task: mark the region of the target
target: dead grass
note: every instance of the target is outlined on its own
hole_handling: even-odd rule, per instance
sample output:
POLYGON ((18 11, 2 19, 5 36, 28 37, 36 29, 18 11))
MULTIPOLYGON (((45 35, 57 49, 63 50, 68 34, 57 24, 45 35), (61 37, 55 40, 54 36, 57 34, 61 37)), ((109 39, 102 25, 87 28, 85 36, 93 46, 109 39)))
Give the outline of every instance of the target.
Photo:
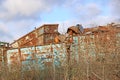
MULTIPOLYGON (((120 43, 120 37, 113 37, 116 35, 109 35, 110 37, 110 39, 105 38, 106 34, 105 33, 105 37, 103 34, 99 36, 95 36, 95 39, 93 39, 89 36, 87 36, 83 39, 81 39, 81 41, 79 45, 77 45, 78 51, 79 60, 76 62, 74 58, 76 58, 77 57, 71 58, 71 59, 69 63, 67 62, 64 63, 64 65, 58 67, 56 66, 50 65, 52 66, 45 66, 45 68, 44 69, 40 69, 37 64, 33 65, 30 64, 25 66, 21 68, 21 66, 19 65, 12 65, 11 68, 4 64, 1 64, 0 76, 0 80, 120 80, 120 43), (28 70, 23 70, 26 66, 31 68, 28 70), (88 55, 93 51, 95 56, 88 55), (83 45, 84 45, 84 47, 80 47, 83 45)), ((74 52, 73 53, 74 55, 74 52)))

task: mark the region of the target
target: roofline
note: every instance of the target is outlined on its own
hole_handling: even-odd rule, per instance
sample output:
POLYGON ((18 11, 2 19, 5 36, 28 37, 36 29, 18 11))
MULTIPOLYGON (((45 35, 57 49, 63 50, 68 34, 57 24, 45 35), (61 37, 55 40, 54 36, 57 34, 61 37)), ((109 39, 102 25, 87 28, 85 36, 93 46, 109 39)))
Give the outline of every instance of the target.
POLYGON ((42 25, 37 28, 33 30, 21 37, 16 40, 10 44, 10 45, 16 42, 29 34, 35 31, 36 30, 37 30, 45 26, 49 25, 52 26, 50 25, 54 25, 58 26, 60 24, 44 24, 42 25))
POLYGON ((8 42, 4 42, 0 41, 0 43, 3 43, 8 44, 8 42))

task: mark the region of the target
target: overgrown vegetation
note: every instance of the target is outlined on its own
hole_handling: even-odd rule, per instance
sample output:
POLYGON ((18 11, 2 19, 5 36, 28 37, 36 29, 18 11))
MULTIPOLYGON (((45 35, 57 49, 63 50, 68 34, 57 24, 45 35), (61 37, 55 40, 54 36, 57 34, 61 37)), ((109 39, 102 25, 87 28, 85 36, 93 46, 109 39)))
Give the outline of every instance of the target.
MULTIPOLYGON (((67 64, 63 66, 60 67, 46 66, 44 70, 40 70, 40 69, 36 67, 37 68, 33 67, 35 68, 30 68, 30 70, 24 71, 23 72, 21 68, 19 67, 21 66, 14 65, 16 66, 12 66, 15 68, 10 70, 9 67, 3 66, 2 67, 0 73, 0 80, 119 80, 120 78, 120 64, 118 63, 105 63, 105 62, 103 63, 101 59, 101 61, 97 61, 96 59, 96 61, 88 62, 88 63, 82 60, 82 57, 80 62, 76 64, 72 62, 71 64, 67 64)), ((31 66, 30 64, 29 67, 31 66)), ((28 68, 28 65, 27 66, 28 68)))
POLYGON ((67 60, 64 64, 64 65, 59 66, 51 65, 46 65, 44 69, 40 69, 38 66, 38 64, 32 65, 30 64, 25 66, 21 68, 21 65, 12 65, 11 67, 4 64, 1 64, 0 67, 0 80, 120 80, 120 34, 116 36, 115 32, 109 35, 101 33, 100 32, 99 36, 94 36, 88 35, 82 38, 79 37, 80 39, 78 43, 79 43, 74 49, 78 48, 78 53, 79 58, 77 60, 79 61, 76 61, 76 57, 73 57, 75 53, 76 50, 72 50, 70 58, 71 57, 72 57, 68 63, 67 60), (29 67, 29 70, 22 70, 26 67, 29 67))

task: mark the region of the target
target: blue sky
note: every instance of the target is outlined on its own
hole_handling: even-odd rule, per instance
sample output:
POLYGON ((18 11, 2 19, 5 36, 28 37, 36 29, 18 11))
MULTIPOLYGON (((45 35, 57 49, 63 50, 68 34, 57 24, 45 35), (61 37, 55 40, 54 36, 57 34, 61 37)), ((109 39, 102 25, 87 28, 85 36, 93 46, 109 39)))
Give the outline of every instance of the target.
POLYGON ((69 20, 74 18, 74 14, 73 14, 68 10, 65 8, 58 7, 54 8, 55 9, 51 12, 47 13, 43 13, 41 16, 42 20, 45 21, 49 22, 60 21, 64 21, 69 20))
POLYGON ((113 22, 119 22, 120 18, 120 9, 119 11, 120 4, 120 0, 0 0, 0 37, 1 35, 0 41, 12 42, 17 39, 34 29, 34 27, 38 27, 44 24, 59 24, 59 32, 65 32, 69 26, 75 25, 79 23, 83 25, 85 27, 83 28, 89 27, 93 27, 99 25, 104 25, 113 22))

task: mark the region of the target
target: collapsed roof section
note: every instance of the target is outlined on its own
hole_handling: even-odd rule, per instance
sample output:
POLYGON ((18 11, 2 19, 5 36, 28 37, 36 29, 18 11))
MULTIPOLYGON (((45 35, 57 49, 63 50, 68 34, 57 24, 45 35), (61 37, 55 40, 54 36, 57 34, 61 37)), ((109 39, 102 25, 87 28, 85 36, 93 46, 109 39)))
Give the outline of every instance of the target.
POLYGON ((110 23, 112 24, 108 24, 104 26, 100 26, 91 28, 85 28, 84 31, 84 35, 89 35, 94 34, 92 35, 96 34, 103 33, 108 33, 109 32, 110 33, 115 32, 119 33, 120 31, 120 24, 110 23))
MULTIPOLYGON (((48 45, 52 43, 54 43, 54 38, 61 33, 58 32, 58 24, 45 24, 39 27, 27 34, 15 41, 11 44, 11 47, 14 48, 27 47, 31 46, 44 45, 48 45)), ((97 35, 95 34, 99 35, 100 32, 100 34, 102 33, 109 34, 113 34, 113 32, 116 33, 114 32, 120 33, 120 24, 110 23, 112 24, 109 24, 105 26, 101 26, 90 28, 84 28, 83 30, 83 26, 81 31, 83 32, 79 32, 76 26, 72 26, 67 29, 72 29, 77 33, 83 33, 79 35, 76 36, 80 36, 93 35, 97 35)))

